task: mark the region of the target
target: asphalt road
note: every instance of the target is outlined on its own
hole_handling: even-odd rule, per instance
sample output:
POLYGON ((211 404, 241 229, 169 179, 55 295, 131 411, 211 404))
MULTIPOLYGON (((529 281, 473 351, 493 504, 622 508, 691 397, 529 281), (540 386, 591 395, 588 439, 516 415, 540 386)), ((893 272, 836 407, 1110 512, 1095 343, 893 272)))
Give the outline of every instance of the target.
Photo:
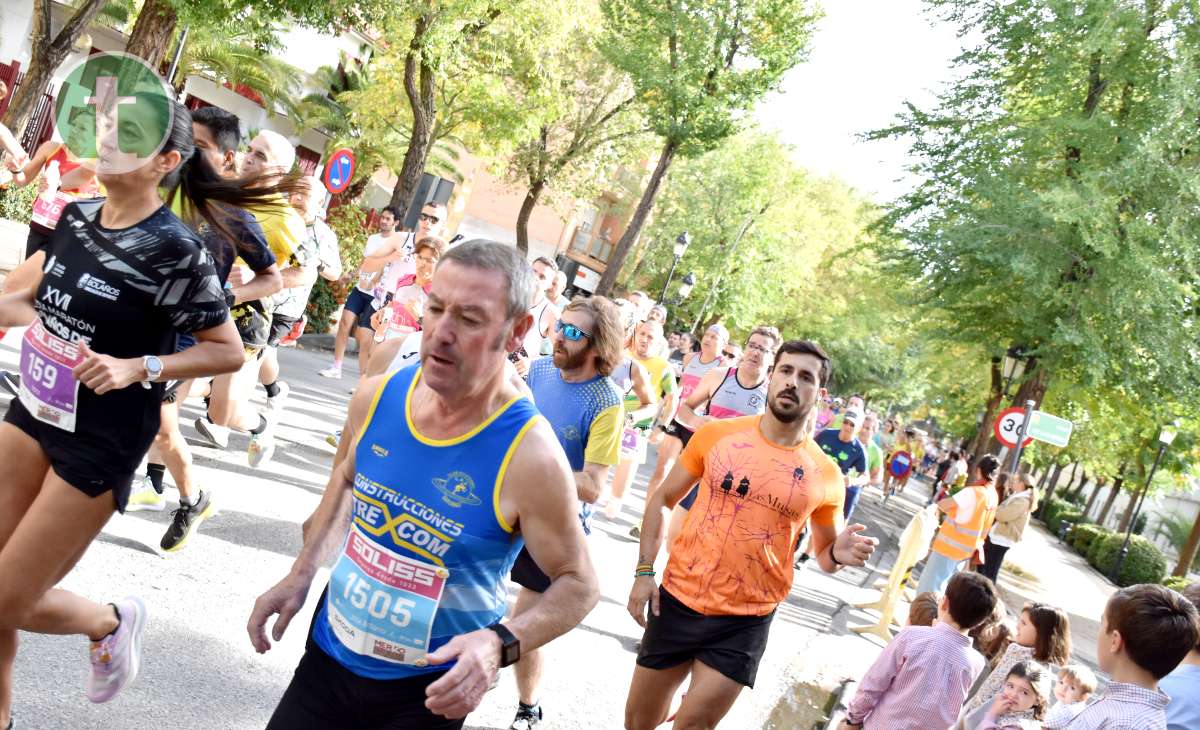
MULTIPOLYGON (((318 576, 306 607, 282 642, 266 655, 254 654, 244 628, 255 597, 285 574, 300 546, 300 524, 318 504, 334 452, 323 437, 341 424, 353 379, 351 364, 341 382, 315 375, 330 359, 327 353, 286 350, 281 355, 284 378, 292 387, 273 462, 257 472, 245 464, 246 437, 234 435, 228 451, 199 447, 191 423, 199 414, 199 401, 185 404, 184 433, 192 444, 203 487, 214 491, 220 511, 181 552, 167 557, 156 549, 170 512, 115 515, 62 586, 99 601, 112 601, 129 594, 139 594, 150 608, 142 672, 136 683, 107 705, 90 705, 82 693, 88 667, 86 639, 24 634, 17 661, 14 712, 19 728, 157 730, 167 727, 221 730, 264 727, 302 652, 307 624, 326 575, 318 576)), ((549 728, 619 728, 640 629, 624 610, 638 547, 626 532, 641 516, 628 505, 616 522, 599 519, 589 545, 601 580, 603 599, 582 625, 548 647, 543 703, 549 728)), ((851 603, 871 595, 861 589, 884 575, 871 566, 828 576, 813 568, 799 575, 790 598, 780 607, 754 692, 745 691, 721 727, 760 728, 793 683, 815 678, 828 684, 861 673, 880 647, 870 639, 844 636, 851 603)), ((890 565, 888 553, 921 494, 880 507, 876 496, 864 496, 857 517, 885 540, 872 565, 890 565)), ((516 706, 516 689, 510 670, 467 722, 469 728, 507 728, 516 706)), ((16 351, 0 344, 0 367, 14 368, 16 351)), ((636 484, 634 504, 639 505, 647 474, 644 469, 636 484)), ((0 394, 0 411, 7 407, 7 394, 0 394)))

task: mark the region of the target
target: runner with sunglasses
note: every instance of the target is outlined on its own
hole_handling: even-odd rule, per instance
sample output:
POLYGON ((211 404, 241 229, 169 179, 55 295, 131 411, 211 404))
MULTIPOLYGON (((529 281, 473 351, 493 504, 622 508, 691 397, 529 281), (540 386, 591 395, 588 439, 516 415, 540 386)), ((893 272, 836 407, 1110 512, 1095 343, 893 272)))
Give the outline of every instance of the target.
POLYGON ((162 129, 167 138, 159 150, 141 155, 118 147, 116 134, 99 137, 98 175, 108 192, 107 199, 67 204, 48 246, 23 264, 32 286, 0 295, 0 326, 29 325, 21 349, 21 396, 11 404, 0 427, 0 463, 5 467, 5 488, 0 491, 0 728, 10 724, 12 680, 18 629, 48 634, 85 635, 92 641, 86 695, 92 702, 106 702, 134 680, 138 672, 147 609, 136 596, 103 605, 54 587, 73 567, 115 511, 124 511, 133 474, 157 433, 165 380, 207 376, 236 369, 242 361, 241 348, 212 259, 197 236, 164 205, 159 190, 179 186, 211 225, 221 226, 212 206, 218 202, 240 207, 261 201, 261 193, 224 181, 196 153, 188 110, 155 86, 121 107, 122 130, 162 129), (180 353, 173 353, 176 333, 193 334, 198 344, 180 353), (121 163, 135 167, 110 170, 121 163))
MULTIPOLYGON (((571 301, 556 324, 552 340, 553 355, 533 361, 527 379, 536 406, 552 426, 573 471, 580 505, 579 518, 586 533, 590 533, 590 520, 594 504, 604 492, 610 469, 618 463, 623 420, 622 396, 609 376, 621 361, 624 339, 619 310, 612 301, 600 296, 571 301)), ((525 653, 515 667, 520 702, 511 730, 527 730, 540 722, 543 716, 539 698, 543 659, 539 651, 525 653)), ((512 569, 512 580, 522 586, 512 613, 515 618, 537 606, 551 581, 527 550, 521 550, 512 569)))
POLYGON ((434 202, 425 204, 422 208, 415 231, 387 238, 379 248, 364 258, 360 268, 362 274, 380 274, 374 288, 371 304, 358 319, 358 326, 364 329, 360 336, 355 336, 360 348, 359 355, 360 363, 365 363, 374 344, 375 331, 371 323, 371 316, 382 307, 388 294, 394 295, 401 281, 415 274, 415 245, 418 240, 430 236, 440 238, 444 235, 447 211, 444 205, 434 202))

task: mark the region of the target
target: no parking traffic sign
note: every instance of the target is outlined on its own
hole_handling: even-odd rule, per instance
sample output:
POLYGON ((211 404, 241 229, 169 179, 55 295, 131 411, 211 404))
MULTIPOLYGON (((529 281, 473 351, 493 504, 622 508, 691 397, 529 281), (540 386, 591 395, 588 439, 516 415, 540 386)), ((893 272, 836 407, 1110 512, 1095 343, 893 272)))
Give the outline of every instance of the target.
MULTIPOLYGON (((1001 443, 1010 448, 1016 447, 1020 429, 1024 421, 1024 409, 1020 407, 1011 407, 1001 412, 997 417, 994 424, 994 434, 1001 443)), ((1034 441, 1032 437, 1027 436, 1022 446, 1027 446, 1034 441)))
POLYGON ((352 151, 346 148, 340 148, 332 153, 328 159, 323 175, 324 184, 331 194, 337 194, 346 190, 349 186, 356 167, 355 157, 352 151))

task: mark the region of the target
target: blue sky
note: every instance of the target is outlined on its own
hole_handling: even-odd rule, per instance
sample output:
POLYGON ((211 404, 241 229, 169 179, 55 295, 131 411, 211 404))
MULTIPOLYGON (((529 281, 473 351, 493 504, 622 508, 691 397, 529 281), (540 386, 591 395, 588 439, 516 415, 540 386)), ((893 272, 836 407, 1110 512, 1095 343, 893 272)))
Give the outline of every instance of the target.
POLYGON ((905 178, 906 144, 890 142, 860 142, 856 135, 891 123, 906 98, 924 106, 933 100, 934 91, 951 79, 950 61, 961 48, 953 27, 937 21, 925 12, 922 0, 824 0, 824 13, 812 42, 809 60, 792 70, 785 79, 782 90, 762 102, 754 114, 762 126, 779 131, 783 139, 794 146, 798 163, 818 174, 838 177, 880 202, 899 196, 913 183, 905 178))

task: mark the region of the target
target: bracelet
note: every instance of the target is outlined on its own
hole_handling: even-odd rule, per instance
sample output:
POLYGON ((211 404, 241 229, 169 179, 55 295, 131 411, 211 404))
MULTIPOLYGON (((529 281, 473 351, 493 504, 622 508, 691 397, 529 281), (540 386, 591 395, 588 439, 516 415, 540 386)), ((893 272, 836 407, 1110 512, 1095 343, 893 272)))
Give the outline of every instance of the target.
POLYGON ((653 564, 649 563, 642 563, 635 566, 635 571, 653 570, 654 568, 653 564))
POLYGON ((642 577, 656 577, 656 571, 639 571, 635 573, 635 578, 642 577))
POLYGON ((836 558, 836 551, 835 553, 836 544, 830 546, 830 557, 832 561, 836 566, 840 566, 844 567, 845 563, 842 562, 836 558))

